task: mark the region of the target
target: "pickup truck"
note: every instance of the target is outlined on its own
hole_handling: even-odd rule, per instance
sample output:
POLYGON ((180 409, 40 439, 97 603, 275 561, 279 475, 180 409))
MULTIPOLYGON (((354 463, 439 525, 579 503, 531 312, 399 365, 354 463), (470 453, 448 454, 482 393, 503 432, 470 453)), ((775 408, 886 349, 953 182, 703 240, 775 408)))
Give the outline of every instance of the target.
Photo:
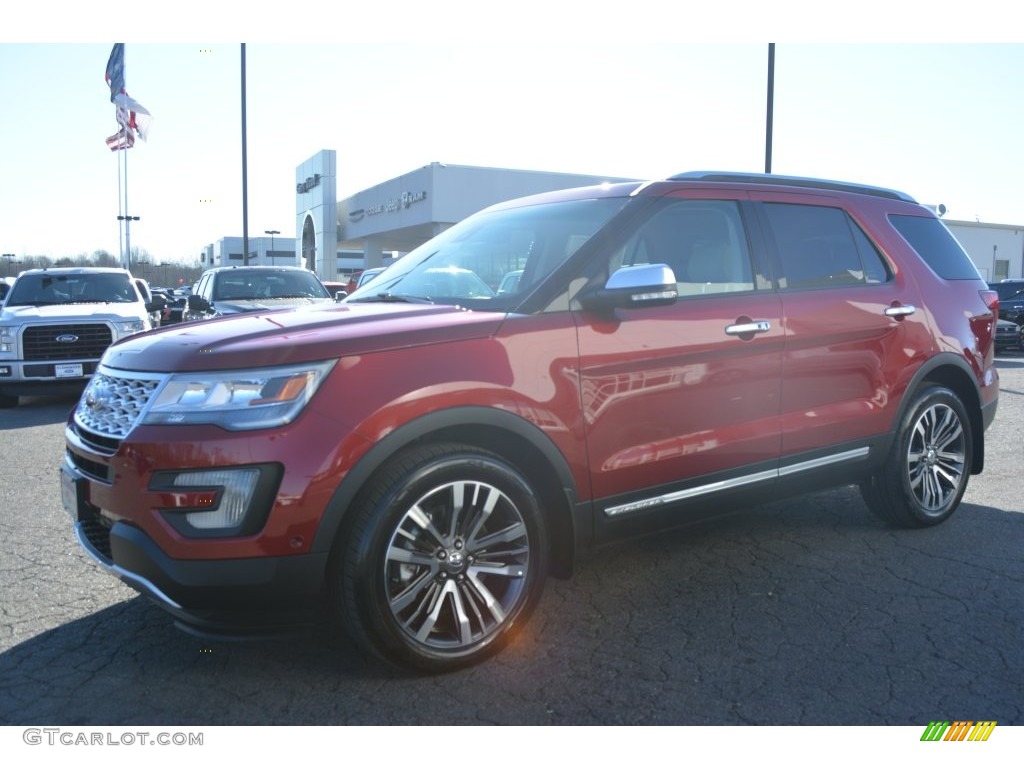
POLYGON ((16 407, 21 396, 79 391, 92 374, 102 354, 112 343, 133 334, 153 328, 150 312, 159 311, 160 299, 146 305, 130 273, 125 269, 76 267, 26 270, 20 274, 8 294, 0 311, 0 407, 16 407))

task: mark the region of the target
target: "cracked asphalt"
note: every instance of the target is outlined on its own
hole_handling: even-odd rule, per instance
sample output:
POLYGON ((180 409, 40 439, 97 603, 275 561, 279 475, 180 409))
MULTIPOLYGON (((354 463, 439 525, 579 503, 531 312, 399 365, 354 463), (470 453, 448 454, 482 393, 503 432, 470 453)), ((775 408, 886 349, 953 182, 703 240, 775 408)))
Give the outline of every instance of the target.
POLYGON ((213 643, 179 632, 163 612, 101 571, 78 549, 61 502, 56 470, 63 451, 62 423, 74 399, 36 398, 0 415, 0 725, 465 725, 472 724, 557 725, 662 724, 685 725, 924 725, 935 719, 997 720, 1000 725, 1024 723, 1024 485, 1021 480, 1024 425, 1024 352, 999 357, 1002 381, 999 414, 988 434, 987 471, 971 481, 963 506, 949 522, 930 531, 896 531, 871 518, 854 488, 846 488, 760 506, 678 531, 615 545, 586 560, 571 581, 550 580, 539 608, 512 646, 481 666, 446 676, 412 677, 366 661, 344 640, 323 630, 309 637, 254 643, 213 643))

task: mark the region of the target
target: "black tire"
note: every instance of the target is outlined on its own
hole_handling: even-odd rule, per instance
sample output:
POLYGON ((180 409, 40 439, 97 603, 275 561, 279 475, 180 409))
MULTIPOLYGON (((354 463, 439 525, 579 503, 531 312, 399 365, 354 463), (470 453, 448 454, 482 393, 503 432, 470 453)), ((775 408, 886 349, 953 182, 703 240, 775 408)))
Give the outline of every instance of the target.
POLYGON ((355 519, 335 558, 332 579, 341 620, 351 637, 366 650, 393 664, 430 672, 447 671, 477 663, 503 647, 532 611, 543 589, 548 565, 548 543, 545 523, 536 498, 527 480, 510 464, 497 455, 469 446, 442 444, 412 450, 393 461, 374 478, 354 509, 355 519))
POLYGON ((862 496, 871 511, 886 522, 902 527, 928 527, 942 523, 951 516, 959 504, 967 487, 972 461, 972 435, 970 421, 963 403, 954 392, 944 387, 931 386, 920 393, 903 418, 884 466, 874 475, 861 484, 862 496))

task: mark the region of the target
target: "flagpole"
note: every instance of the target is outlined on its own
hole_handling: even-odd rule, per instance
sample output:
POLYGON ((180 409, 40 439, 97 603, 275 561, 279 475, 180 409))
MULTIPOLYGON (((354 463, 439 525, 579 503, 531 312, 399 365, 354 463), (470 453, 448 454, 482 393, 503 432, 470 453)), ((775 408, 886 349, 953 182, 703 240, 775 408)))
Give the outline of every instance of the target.
POLYGON ((119 241, 119 263, 123 268, 124 262, 124 236, 123 228, 124 216, 122 184, 122 159, 120 154, 123 150, 119 149, 116 157, 118 176, 118 219, 119 241))
MULTIPOLYGON (((124 157, 124 210, 123 214, 125 217, 124 223, 125 227, 125 252, 122 259, 122 266, 126 269, 130 270, 131 262, 130 237, 130 222, 128 198, 128 157, 127 136, 126 138, 126 147, 122 150, 124 157)), ((123 59, 124 64, 123 75, 123 81, 127 83, 127 56, 125 51, 123 59)), ((130 129, 126 126, 126 134, 130 129)))
POLYGON ((128 149, 127 147, 122 151, 124 155, 124 176, 125 178, 124 191, 125 241, 125 252, 123 262, 124 268, 130 270, 131 266, 130 233, 130 226, 131 216, 129 215, 128 194, 128 166, 127 162, 128 156, 128 149))

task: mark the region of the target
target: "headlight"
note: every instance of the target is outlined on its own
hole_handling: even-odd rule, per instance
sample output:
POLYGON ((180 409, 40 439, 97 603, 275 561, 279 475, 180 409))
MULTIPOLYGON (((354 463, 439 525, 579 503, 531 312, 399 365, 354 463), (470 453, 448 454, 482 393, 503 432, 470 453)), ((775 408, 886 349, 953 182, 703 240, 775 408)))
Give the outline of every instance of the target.
POLYGON ((16 329, 13 327, 0 327, 0 353, 13 353, 15 349, 16 337, 16 329))
POLYGON ((278 426, 292 422, 310 400, 336 361, 326 361, 295 366, 239 371, 182 373, 172 375, 155 398, 142 420, 145 424, 169 425, 190 424, 214 424, 230 430, 251 430, 278 426))
POLYGON ((118 336, 125 336, 148 330, 146 322, 141 319, 126 321, 117 321, 113 323, 118 332, 118 336))

